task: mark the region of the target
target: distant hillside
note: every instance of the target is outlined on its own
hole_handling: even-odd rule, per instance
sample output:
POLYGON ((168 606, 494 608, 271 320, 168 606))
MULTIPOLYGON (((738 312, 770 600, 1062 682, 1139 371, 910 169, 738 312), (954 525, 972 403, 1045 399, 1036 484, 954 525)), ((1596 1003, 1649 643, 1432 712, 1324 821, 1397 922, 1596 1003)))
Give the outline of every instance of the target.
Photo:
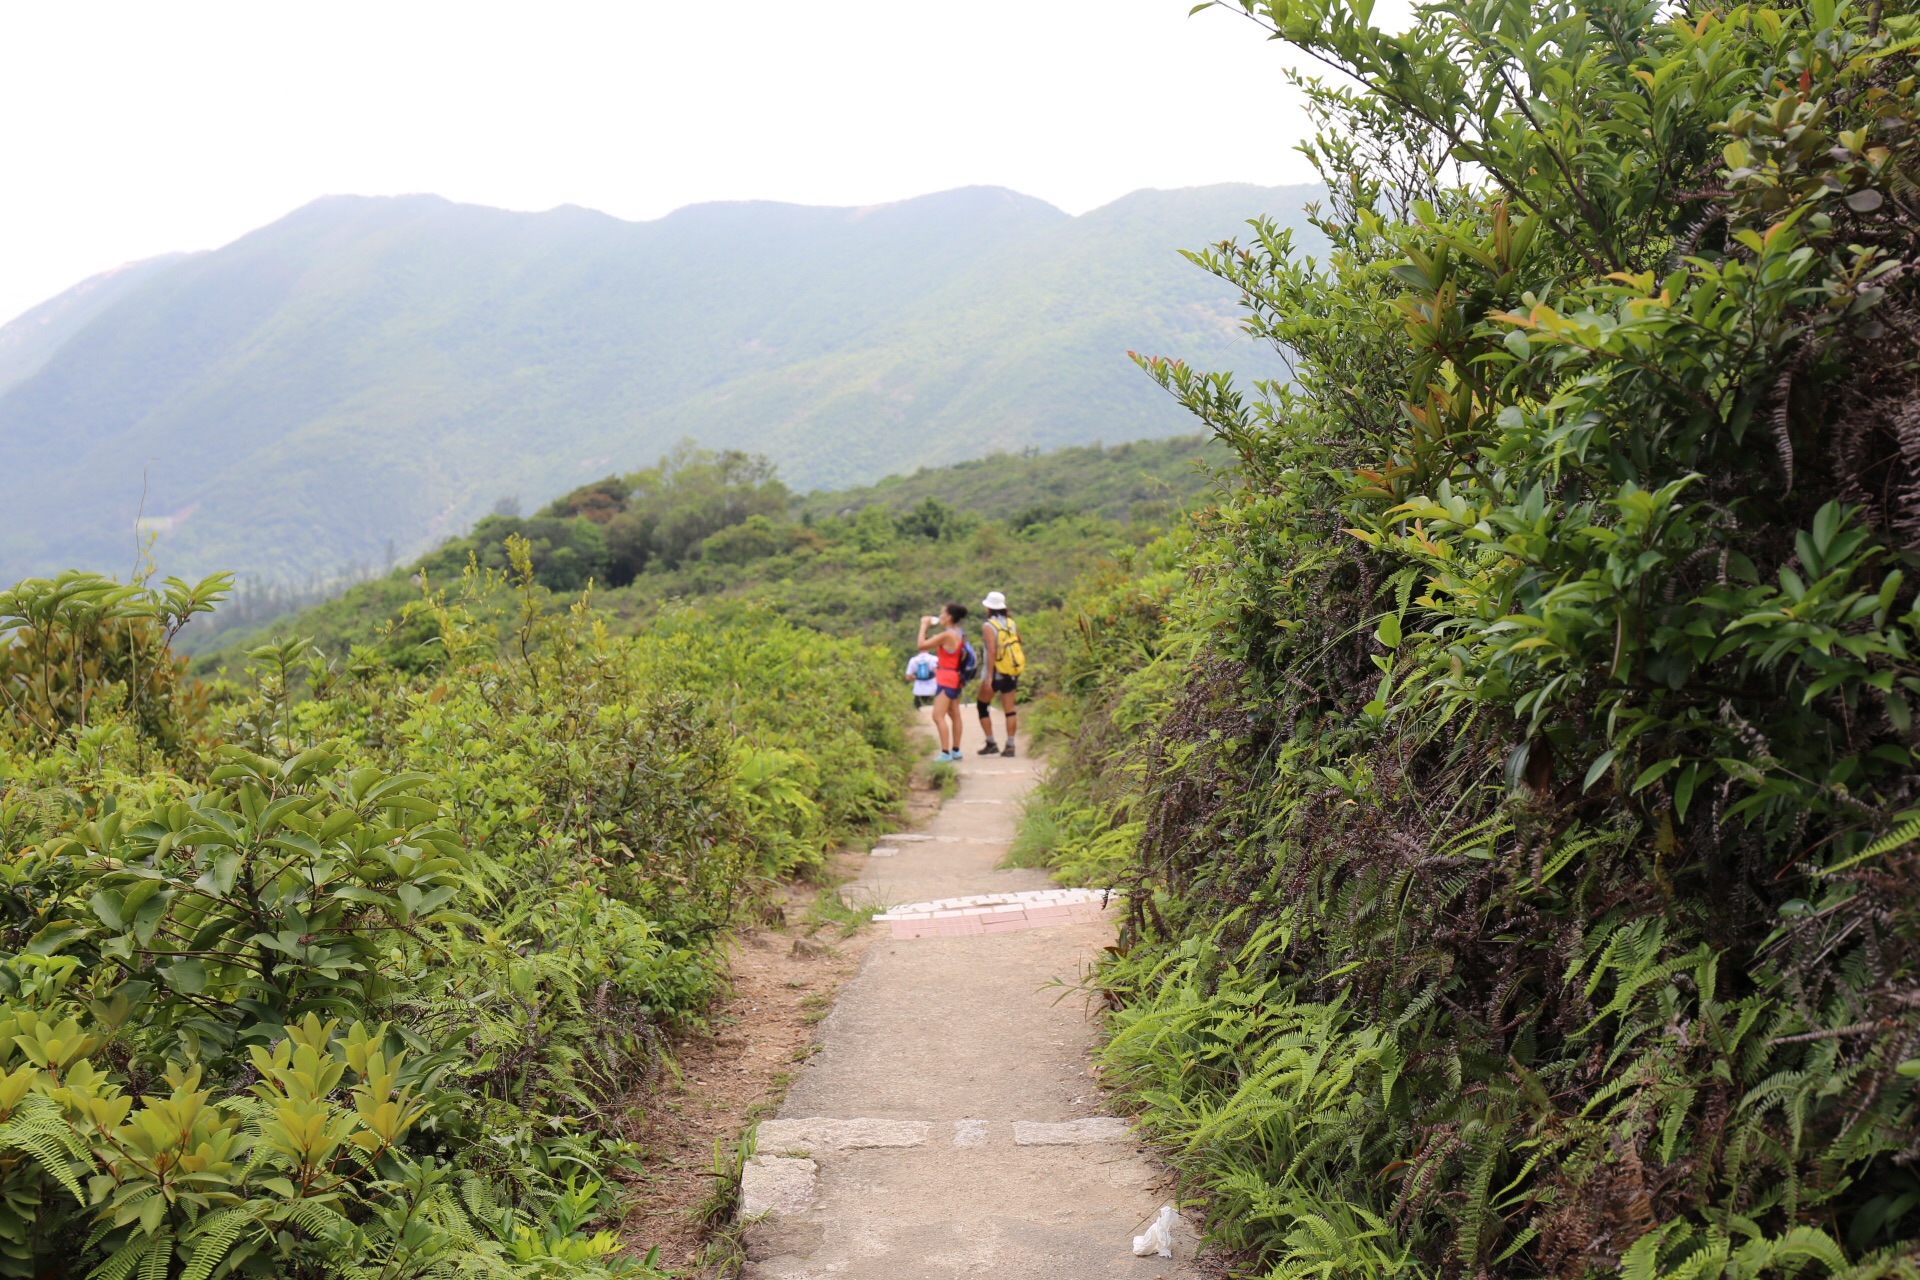
POLYGON ((1210 469, 1231 465, 1233 453, 1212 437, 1185 436, 1105 447, 1098 445, 1003 454, 888 477, 871 486, 812 492, 795 501, 795 513, 806 519, 853 513, 871 504, 905 512, 930 497, 989 519, 1028 523, 1065 514, 1086 514, 1124 523, 1140 519, 1154 520, 1183 505, 1209 487, 1210 469))
MULTIPOLYGON (((17 348, 19 379, 0 396, 1 475, 0 580, 72 566, 122 569, 142 489, 163 570, 185 575, 225 568, 284 581, 412 555, 467 527, 507 495, 551 493, 661 454, 679 438, 768 454, 793 486, 850 486, 913 467, 1026 448, 1163 436, 1187 430, 1186 417, 1125 358, 1130 347, 1272 374, 1278 363, 1236 337, 1234 294, 1176 253, 1238 232, 1244 219, 1265 213, 1298 227, 1313 189, 1226 186, 1135 194, 1076 219, 1010 190, 974 188, 863 210, 753 203, 698 206, 640 225, 573 208, 523 215, 422 197, 325 199, 220 250, 149 268, 41 353, 28 338, 36 312, 0 330, 0 361, 17 348)), ((83 300, 67 294, 38 312, 80 318, 83 300)))
POLYGON ((32 309, 0 328, 0 394, 32 376, 77 332, 143 282, 188 257, 181 253, 130 263, 92 277, 32 309))
POLYGON ((470 563, 504 573, 510 535, 527 539, 539 584, 565 595, 594 583, 593 601, 615 627, 641 626, 671 600, 759 602, 806 626, 898 643, 909 620, 949 599, 975 600, 990 588, 1007 592, 1021 614, 1056 607, 1079 575, 1149 537, 1211 491, 1210 468, 1228 461, 1225 449, 1209 438, 1177 438, 989 458, 892 477, 867 488, 790 497, 761 459, 683 450, 644 472, 598 480, 559 497, 530 516, 485 516, 471 534, 446 541, 425 556, 290 615, 260 620, 257 601, 236 600, 189 630, 186 640, 202 672, 241 668, 247 651, 268 638, 309 637, 335 658, 357 645, 417 645, 432 628, 400 621, 407 606, 420 600, 420 574, 434 589, 459 591, 460 572, 470 563))

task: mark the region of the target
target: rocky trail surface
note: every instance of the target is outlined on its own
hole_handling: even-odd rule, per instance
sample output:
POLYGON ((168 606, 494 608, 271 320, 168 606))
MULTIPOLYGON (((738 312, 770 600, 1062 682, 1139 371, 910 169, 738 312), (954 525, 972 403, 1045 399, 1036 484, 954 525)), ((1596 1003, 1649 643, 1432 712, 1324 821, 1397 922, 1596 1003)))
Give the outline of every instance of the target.
POLYGON ((1193 1276, 1191 1233, 1177 1224, 1173 1258, 1133 1256, 1131 1241, 1173 1197, 1166 1179, 1110 1107, 1088 1064, 1096 1029, 1078 982, 1113 936, 1112 915, 1097 892, 1058 890, 1040 870, 1003 868, 1022 796, 1038 781, 1035 762, 969 755, 960 768, 960 792, 919 830, 882 840, 845 896, 857 903, 885 907, 863 960, 821 1027, 821 1047, 800 1072, 776 1118, 760 1124, 757 1153, 742 1178, 742 1215, 750 1220, 744 1280, 914 1280, 987 1275, 1015 1280, 1169 1280, 1193 1276))

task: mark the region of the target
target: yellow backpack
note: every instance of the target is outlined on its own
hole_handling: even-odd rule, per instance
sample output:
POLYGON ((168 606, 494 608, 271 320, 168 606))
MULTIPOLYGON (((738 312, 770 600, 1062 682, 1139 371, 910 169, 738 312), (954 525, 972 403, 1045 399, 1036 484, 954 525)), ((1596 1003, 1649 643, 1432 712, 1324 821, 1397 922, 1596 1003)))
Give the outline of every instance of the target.
POLYGON ((994 628, 996 636, 995 656, 993 668, 996 673, 1017 677, 1023 673, 1025 668, 1024 650, 1014 623, 1010 617, 988 619, 986 625, 994 628))

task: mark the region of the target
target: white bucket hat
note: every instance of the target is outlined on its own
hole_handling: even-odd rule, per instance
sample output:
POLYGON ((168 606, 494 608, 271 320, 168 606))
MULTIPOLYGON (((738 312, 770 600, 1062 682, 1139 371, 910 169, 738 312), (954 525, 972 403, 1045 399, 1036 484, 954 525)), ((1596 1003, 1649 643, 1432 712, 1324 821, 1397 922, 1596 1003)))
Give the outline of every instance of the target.
POLYGON ((985 597, 983 604, 989 610, 1003 610, 1007 608, 1007 603, 1004 594, 998 591, 992 591, 985 597))

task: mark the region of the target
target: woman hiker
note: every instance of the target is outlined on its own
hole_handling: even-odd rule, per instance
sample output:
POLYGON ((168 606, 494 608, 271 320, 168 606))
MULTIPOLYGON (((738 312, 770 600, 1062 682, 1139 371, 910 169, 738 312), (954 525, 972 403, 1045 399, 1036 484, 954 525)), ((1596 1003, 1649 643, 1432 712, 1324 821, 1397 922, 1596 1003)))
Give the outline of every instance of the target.
POLYGON ((976 709, 987 741, 978 754, 1014 757, 1018 717, 1015 709, 1019 676, 1024 669, 1024 651, 1002 592, 992 591, 983 602, 988 612, 983 628, 983 652, 981 660, 981 677, 976 698, 976 709), (1006 732, 1004 751, 995 742, 990 711, 993 694, 1000 695, 1006 732))
POLYGON ((932 652, 937 660, 936 689, 933 704, 933 719, 941 749, 937 759, 945 761, 960 760, 963 721, 958 707, 964 684, 963 668, 966 644, 960 625, 967 615, 966 607, 957 603, 948 603, 939 617, 926 616, 921 619, 917 646, 919 650, 932 652), (941 628, 936 634, 929 636, 929 627, 941 628))

